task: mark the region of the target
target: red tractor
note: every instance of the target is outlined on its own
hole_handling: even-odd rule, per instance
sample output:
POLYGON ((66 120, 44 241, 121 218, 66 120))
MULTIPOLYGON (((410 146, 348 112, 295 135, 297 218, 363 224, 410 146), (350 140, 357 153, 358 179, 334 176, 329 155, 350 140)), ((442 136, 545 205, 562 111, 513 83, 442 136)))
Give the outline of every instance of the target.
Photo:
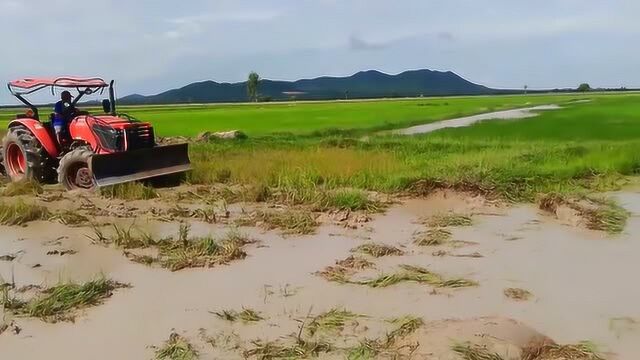
POLYGON ((160 146, 156 145, 153 127, 148 123, 138 121, 128 115, 116 113, 114 82, 107 83, 101 78, 74 78, 67 77, 51 79, 22 79, 8 83, 9 92, 29 108, 26 112, 18 115, 8 124, 8 131, 2 142, 1 160, 6 174, 12 181, 34 180, 43 183, 61 183, 68 189, 93 189, 97 187, 185 172, 190 169, 187 144, 160 146), (108 91, 109 99, 102 100, 102 113, 93 115, 87 112, 77 110, 68 117, 65 140, 61 143, 57 140, 52 124, 54 113, 47 122, 41 120, 37 107, 28 101, 24 96, 49 88, 54 95, 56 89, 77 90, 77 96, 73 99, 72 108, 85 96, 108 91))

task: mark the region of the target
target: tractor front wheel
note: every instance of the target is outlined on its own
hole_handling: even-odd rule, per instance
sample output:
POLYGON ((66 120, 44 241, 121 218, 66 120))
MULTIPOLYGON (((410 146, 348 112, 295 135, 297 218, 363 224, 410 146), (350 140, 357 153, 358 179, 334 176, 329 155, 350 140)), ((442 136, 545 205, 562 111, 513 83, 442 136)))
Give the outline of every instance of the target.
POLYGON ((92 173, 89 167, 89 159, 94 155, 93 151, 83 146, 82 148, 78 148, 64 155, 60 161, 58 169, 58 181, 68 190, 84 189, 85 190, 93 190, 97 187, 92 173))

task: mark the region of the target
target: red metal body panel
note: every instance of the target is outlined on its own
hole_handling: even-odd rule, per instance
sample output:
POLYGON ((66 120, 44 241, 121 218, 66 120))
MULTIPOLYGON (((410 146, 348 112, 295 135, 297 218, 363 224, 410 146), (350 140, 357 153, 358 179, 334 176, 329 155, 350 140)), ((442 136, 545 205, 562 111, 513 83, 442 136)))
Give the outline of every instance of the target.
POLYGON ((54 158, 58 156, 59 152, 56 142, 49 132, 38 120, 25 118, 11 121, 8 126, 10 128, 15 126, 22 125, 29 129, 47 152, 50 156, 54 158))
MULTIPOLYGON (((151 124, 142 122, 133 124, 129 120, 114 116, 109 115, 99 116, 83 116, 85 115, 74 118, 69 125, 69 131, 72 139, 79 140, 87 142, 95 153, 100 154, 108 154, 113 152, 112 150, 103 148, 94 134, 91 129, 94 122, 111 127, 118 130, 123 130, 132 126, 147 126, 151 128, 151 124)), ((129 144, 128 143, 125 138, 125 144, 129 144)))
POLYGON ((41 86, 77 87, 107 87, 108 85, 105 81, 99 78, 62 77, 57 78, 28 78, 11 81, 8 85, 18 88, 25 89, 29 89, 41 86))

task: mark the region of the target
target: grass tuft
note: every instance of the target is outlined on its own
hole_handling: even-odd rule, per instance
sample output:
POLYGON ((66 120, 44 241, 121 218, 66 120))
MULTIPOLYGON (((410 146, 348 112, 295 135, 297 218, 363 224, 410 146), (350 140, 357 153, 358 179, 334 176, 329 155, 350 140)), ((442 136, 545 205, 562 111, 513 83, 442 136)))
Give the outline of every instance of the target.
POLYGON ((412 334, 424 325, 424 319, 412 316, 404 316, 404 317, 393 319, 389 321, 389 322, 397 327, 389 333, 387 337, 394 340, 396 339, 403 338, 411 334, 412 334))
POLYGON ((68 210, 64 210, 53 215, 48 219, 51 221, 57 221, 64 225, 71 226, 78 226, 87 224, 91 221, 85 216, 80 214, 76 211, 68 210))
POLYGON ((425 221, 426 226, 443 228, 444 227, 453 227, 470 226, 474 224, 471 217, 465 215, 453 213, 448 213, 444 214, 439 214, 432 217, 425 221))
POLYGON ((352 252, 362 253, 373 257, 378 258, 386 256, 399 256, 404 255, 403 251, 395 247, 388 245, 382 244, 368 243, 370 244, 365 244, 353 249, 352 252))
POLYGON ((147 200, 157 198, 158 194, 154 188, 139 182, 130 182, 101 188, 100 191, 101 195, 107 198, 113 199, 130 200, 147 200))
POLYGON ((417 246, 438 246, 446 244, 450 240, 452 236, 451 232, 445 229, 439 228, 431 229, 424 233, 419 233, 414 242, 417 246))
POLYGON ((545 341, 543 342, 531 344, 523 349, 521 360, 555 360, 559 359, 574 360, 604 360, 603 356, 599 354, 595 346, 591 343, 585 342, 575 345, 559 345, 549 341, 545 341))
POLYGON ((508 298, 518 301, 526 301, 530 299, 533 295, 532 293, 526 290, 518 288, 508 288, 504 290, 504 295, 508 298))
POLYGON ((186 268, 207 267, 211 267, 217 265, 227 264, 233 260, 244 259, 247 255, 243 248, 252 241, 245 236, 235 231, 231 231, 222 238, 217 240, 212 237, 192 238, 187 238, 185 234, 180 235, 181 241, 163 241, 158 245, 159 255, 156 261, 164 267, 174 271, 178 271, 186 268))
POLYGON ((178 334, 172 333, 170 336, 168 341, 161 348, 156 351, 155 358, 158 360, 195 360, 199 358, 198 352, 195 349, 187 340, 178 334))
POLYGON ((445 279, 440 275, 421 267, 409 265, 401 265, 401 271, 391 274, 383 274, 376 278, 353 282, 356 284, 369 286, 375 288, 382 288, 392 286, 404 282, 411 282, 422 283, 438 287, 460 288, 467 287, 478 286, 477 282, 464 279, 445 279))
POLYGON ((313 336, 318 333, 334 333, 342 331, 347 322, 354 320, 362 316, 343 309, 334 308, 313 318, 307 327, 307 331, 310 336, 313 336))
POLYGON ((252 309, 247 308, 243 308, 243 310, 239 312, 232 310, 223 310, 219 312, 215 312, 214 314, 219 317, 219 318, 230 322, 234 322, 240 320, 246 323, 258 322, 264 320, 264 317, 261 316, 260 313, 252 309))
POLYGON ((550 193, 538 197, 538 204, 541 210, 555 214, 560 206, 566 206, 576 211, 585 220, 587 228, 592 230, 605 231, 612 234, 617 234, 623 232, 630 213, 620 206, 615 201, 608 199, 584 196, 577 198, 570 198, 564 195, 555 193, 550 193))
POLYGON ((8 303, 12 312, 19 316, 37 317, 47 321, 73 320, 72 312, 75 310, 98 305, 102 303, 105 299, 111 296, 113 291, 119 288, 127 287, 129 286, 103 278, 81 284, 71 283, 62 284, 43 290, 41 295, 27 301, 21 301, 11 300, 6 292, 3 295, 2 302, 6 309, 8 303))
POLYGON ((12 204, 0 203, 0 224, 12 226, 19 225, 23 225, 29 222, 39 220, 46 220, 49 216, 49 211, 45 207, 21 201, 12 204))
POLYGON ((291 235, 295 234, 300 235, 306 235, 315 233, 316 229, 319 225, 311 213, 307 211, 297 210, 286 210, 282 211, 257 211, 246 218, 240 219, 235 223, 239 226, 261 226, 269 230, 280 229, 283 234, 291 235))
POLYGON ((298 337, 292 345, 285 345, 278 341, 266 342, 258 340, 252 342, 253 346, 254 347, 244 352, 244 357, 254 357, 263 360, 275 360, 304 359, 316 357, 323 353, 328 353, 334 349, 328 342, 322 341, 308 341, 298 337))
POLYGON ((8 197, 24 195, 38 195, 42 194, 44 190, 38 182, 34 181, 22 181, 18 182, 11 182, 3 189, 2 194, 3 196, 8 197))
POLYGON ((505 360, 499 354, 490 352, 487 348, 479 345, 468 343, 457 343, 452 346, 452 350, 462 358, 462 360, 505 360))
POLYGON ((328 208, 332 208, 342 210, 358 211, 361 210, 372 212, 380 211, 382 207, 378 202, 371 200, 366 192, 359 190, 337 190, 339 191, 327 193, 324 202, 328 208))

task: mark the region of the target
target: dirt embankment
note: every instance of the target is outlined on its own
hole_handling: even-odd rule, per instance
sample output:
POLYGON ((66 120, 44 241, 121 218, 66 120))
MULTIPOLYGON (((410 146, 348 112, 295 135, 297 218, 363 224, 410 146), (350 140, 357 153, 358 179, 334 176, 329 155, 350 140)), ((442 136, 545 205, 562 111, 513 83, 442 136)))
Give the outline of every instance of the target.
MULTIPOLYGON (((605 359, 633 359, 640 356, 636 344, 640 331, 637 309, 640 294, 632 284, 639 269, 634 256, 640 249, 633 236, 640 233, 640 225, 633 216, 622 234, 611 237, 605 232, 567 225, 533 206, 509 207, 474 196, 441 190, 425 198, 396 199, 391 205, 376 198, 377 206, 362 210, 319 209, 263 203, 245 203, 213 187, 184 187, 159 191, 148 200, 121 200, 80 193, 66 193, 49 189, 37 196, 23 195, 3 198, 5 205, 22 203, 47 209, 23 218, 25 209, 15 207, 4 213, 0 243, 0 273, 2 277, 4 310, 0 324, 0 347, 7 358, 145 359, 181 352, 204 359, 281 358, 373 359, 384 358, 473 359, 472 355, 498 354, 505 359, 548 360, 556 353, 574 354, 569 359, 599 359, 586 345, 563 347, 549 342, 549 337, 561 344, 578 344, 584 340, 592 341, 605 359)), ((640 195, 626 193, 624 206, 633 212, 640 195)))

